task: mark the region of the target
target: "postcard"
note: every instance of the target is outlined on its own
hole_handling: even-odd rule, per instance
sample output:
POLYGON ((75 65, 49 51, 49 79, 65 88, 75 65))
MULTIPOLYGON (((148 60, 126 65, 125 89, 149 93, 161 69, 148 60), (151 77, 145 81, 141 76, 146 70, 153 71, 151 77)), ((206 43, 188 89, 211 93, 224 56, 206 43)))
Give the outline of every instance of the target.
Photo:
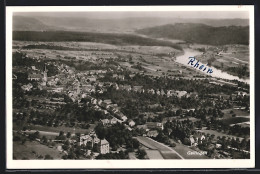
POLYGON ((6 7, 6 93, 7 169, 95 169, 144 168, 250 168, 255 166, 255 162, 254 65, 254 6, 219 5, 211 6, 42 6, 6 7))

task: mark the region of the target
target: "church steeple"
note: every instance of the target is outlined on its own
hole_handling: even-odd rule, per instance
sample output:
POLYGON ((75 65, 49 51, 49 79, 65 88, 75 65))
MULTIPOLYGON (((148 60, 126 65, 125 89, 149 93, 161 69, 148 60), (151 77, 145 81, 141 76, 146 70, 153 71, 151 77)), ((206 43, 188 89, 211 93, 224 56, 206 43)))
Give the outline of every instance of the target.
POLYGON ((46 63, 45 65, 43 75, 44 75, 43 80, 44 81, 46 82, 47 80, 47 73, 48 71, 46 67, 46 63))

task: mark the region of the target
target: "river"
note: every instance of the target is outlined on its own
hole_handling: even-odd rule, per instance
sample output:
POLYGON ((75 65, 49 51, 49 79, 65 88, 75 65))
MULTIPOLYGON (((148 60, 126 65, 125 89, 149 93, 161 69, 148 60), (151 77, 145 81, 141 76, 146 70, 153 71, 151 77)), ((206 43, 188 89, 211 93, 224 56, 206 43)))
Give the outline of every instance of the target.
MULTIPOLYGON (((225 79, 230 80, 236 80, 247 83, 248 85, 250 82, 250 80, 248 79, 242 79, 237 76, 231 75, 226 72, 221 71, 221 70, 214 67, 211 67, 213 71, 214 72, 210 74, 205 72, 201 71, 202 72, 213 77, 225 79)), ((201 54, 203 53, 196 50, 190 49, 184 49, 184 54, 180 56, 176 57, 176 62, 177 62, 184 65, 188 67, 192 67, 189 65, 188 66, 189 57, 193 57, 201 54)), ((205 63, 201 62, 203 63, 201 64, 207 64, 205 63)), ((198 71, 200 71, 199 69, 198 71)))

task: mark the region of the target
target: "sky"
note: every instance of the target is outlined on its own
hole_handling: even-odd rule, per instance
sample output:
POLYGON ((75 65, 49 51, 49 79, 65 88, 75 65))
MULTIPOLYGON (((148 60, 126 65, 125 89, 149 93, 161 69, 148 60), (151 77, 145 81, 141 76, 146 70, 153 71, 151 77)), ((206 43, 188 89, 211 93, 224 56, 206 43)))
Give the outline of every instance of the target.
POLYGON ((59 17, 84 17, 88 18, 105 19, 112 19, 133 18, 150 17, 171 18, 196 18, 223 19, 229 19, 234 18, 249 19, 249 13, 245 11, 220 11, 222 12, 216 11, 184 11, 178 12, 180 11, 171 12, 161 11, 163 12, 158 11, 154 12, 113 12, 109 11, 105 12, 103 11, 101 12, 21 12, 16 12, 15 15, 28 16, 38 16, 59 17))

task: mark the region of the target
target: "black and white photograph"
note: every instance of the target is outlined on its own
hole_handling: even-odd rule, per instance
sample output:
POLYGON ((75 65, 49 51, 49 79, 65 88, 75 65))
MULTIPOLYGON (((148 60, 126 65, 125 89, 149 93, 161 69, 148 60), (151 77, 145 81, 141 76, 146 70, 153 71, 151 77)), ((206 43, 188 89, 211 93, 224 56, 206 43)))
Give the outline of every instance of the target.
POLYGON ((6 44, 7 100, 7 165, 11 168, 144 168, 210 167, 223 168, 230 167, 245 168, 254 167, 255 152, 254 93, 254 6, 221 6, 120 6, 50 7, 7 7, 6 44))

